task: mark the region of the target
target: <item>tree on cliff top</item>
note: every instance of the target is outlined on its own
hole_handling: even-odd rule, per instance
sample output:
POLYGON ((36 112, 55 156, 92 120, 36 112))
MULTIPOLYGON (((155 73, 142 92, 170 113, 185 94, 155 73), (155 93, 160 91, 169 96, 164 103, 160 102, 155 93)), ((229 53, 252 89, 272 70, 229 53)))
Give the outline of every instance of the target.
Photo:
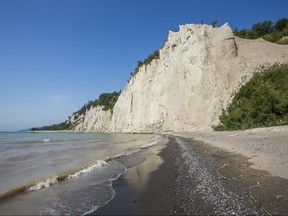
POLYGON ((288 36, 288 19, 286 18, 282 18, 275 23, 273 26, 273 22, 269 20, 267 21, 260 22, 256 24, 253 25, 251 29, 243 29, 239 32, 237 28, 235 28, 234 33, 235 36, 238 36, 242 38, 251 39, 256 39, 261 37, 266 40, 274 43, 283 44, 287 44, 288 42, 282 39, 283 37, 288 36))
POLYGON ((288 29, 288 20, 287 18, 283 18, 279 20, 275 23, 274 29, 275 27, 275 30, 279 31, 283 31, 284 29, 288 29))
POLYGON ((137 74, 141 66, 150 64, 153 61, 151 60, 158 59, 159 59, 159 50, 155 50, 154 52, 149 55, 148 56, 144 61, 139 60, 137 61, 137 65, 133 73, 132 71, 128 80, 128 83, 134 75, 137 74))
POLYGON ((272 21, 263 21, 265 22, 260 22, 256 24, 255 23, 252 27, 252 31, 258 32, 257 33, 258 36, 263 36, 267 34, 269 34, 273 32, 273 25, 272 21))
POLYGON ((214 21, 210 24, 214 27, 212 28, 215 28, 218 22, 218 19, 214 21))
POLYGON ((118 92, 115 91, 111 93, 104 93, 100 94, 98 99, 96 99, 93 101, 89 101, 85 104, 83 105, 81 109, 73 113, 74 115, 78 115, 85 114, 87 110, 89 110, 91 107, 102 106, 102 109, 105 111, 109 110, 113 110, 114 106, 116 103, 121 92, 121 90, 118 92))

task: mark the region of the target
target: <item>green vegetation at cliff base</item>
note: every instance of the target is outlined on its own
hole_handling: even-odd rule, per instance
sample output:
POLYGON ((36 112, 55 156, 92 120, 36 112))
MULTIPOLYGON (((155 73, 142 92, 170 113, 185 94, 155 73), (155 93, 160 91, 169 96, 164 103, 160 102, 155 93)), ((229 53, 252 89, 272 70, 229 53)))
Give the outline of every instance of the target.
POLYGON ((288 124, 288 65, 282 65, 280 66, 274 66, 260 73, 256 73, 235 95, 230 105, 224 110, 219 118, 220 122, 218 125, 213 126, 213 130, 242 130, 259 127, 279 126, 288 124))

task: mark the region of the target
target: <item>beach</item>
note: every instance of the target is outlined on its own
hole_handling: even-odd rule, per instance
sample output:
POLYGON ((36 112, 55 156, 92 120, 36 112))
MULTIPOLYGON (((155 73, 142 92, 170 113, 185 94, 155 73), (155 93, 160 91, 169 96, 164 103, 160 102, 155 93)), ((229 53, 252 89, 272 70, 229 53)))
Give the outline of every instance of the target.
POLYGON ((0 194, 0 215, 60 215, 64 214, 95 215, 196 215, 218 214, 225 215, 273 215, 277 214, 286 215, 288 211, 287 203, 288 195, 288 159, 287 154, 288 126, 261 128, 243 131, 219 132, 173 132, 150 135, 137 134, 57 133, 1 133, 1 187, 9 190, 3 190, 0 194))
POLYGON ((119 162, 123 163, 129 170, 113 183, 116 194, 113 200, 105 206, 98 209, 93 215, 117 215, 121 214, 156 215, 170 215, 213 214, 231 215, 236 214, 288 214, 288 187, 287 156, 288 144, 287 126, 270 128, 254 129, 249 131, 185 133, 167 133, 162 136, 167 136, 168 142, 154 146, 138 153, 139 164, 129 167, 129 158, 125 157, 121 158, 119 162))

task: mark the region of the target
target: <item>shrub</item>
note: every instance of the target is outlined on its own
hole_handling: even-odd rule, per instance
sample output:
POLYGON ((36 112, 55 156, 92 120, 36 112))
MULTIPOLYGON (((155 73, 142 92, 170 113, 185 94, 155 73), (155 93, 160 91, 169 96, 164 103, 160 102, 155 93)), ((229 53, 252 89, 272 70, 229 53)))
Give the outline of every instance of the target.
POLYGON ((273 67, 261 73, 256 74, 243 86, 240 89, 235 95, 231 103, 226 110, 222 110, 222 113, 219 118, 220 123, 212 128, 215 130, 241 130, 258 127, 262 127, 282 125, 288 124, 288 65, 283 65, 281 66, 273 67))

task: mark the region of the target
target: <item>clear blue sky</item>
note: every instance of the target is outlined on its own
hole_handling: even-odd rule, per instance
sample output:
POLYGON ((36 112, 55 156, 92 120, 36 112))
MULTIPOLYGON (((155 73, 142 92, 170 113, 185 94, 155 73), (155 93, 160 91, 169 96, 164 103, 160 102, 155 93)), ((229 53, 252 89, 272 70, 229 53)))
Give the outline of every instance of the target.
POLYGON ((0 131, 8 131, 53 124, 61 122, 88 101, 96 99, 101 93, 116 91, 124 88, 129 75, 135 69, 137 60, 143 60, 153 51, 160 48, 164 43, 168 30, 178 30, 178 24, 198 23, 202 21, 209 24, 218 18, 220 26, 228 21, 232 28, 249 28, 255 23, 266 20, 276 21, 287 16, 288 0, 266 1, 247 0, 238 1, 228 0, 224 1, 164 0, 46 0, 0 0, 0 131))

